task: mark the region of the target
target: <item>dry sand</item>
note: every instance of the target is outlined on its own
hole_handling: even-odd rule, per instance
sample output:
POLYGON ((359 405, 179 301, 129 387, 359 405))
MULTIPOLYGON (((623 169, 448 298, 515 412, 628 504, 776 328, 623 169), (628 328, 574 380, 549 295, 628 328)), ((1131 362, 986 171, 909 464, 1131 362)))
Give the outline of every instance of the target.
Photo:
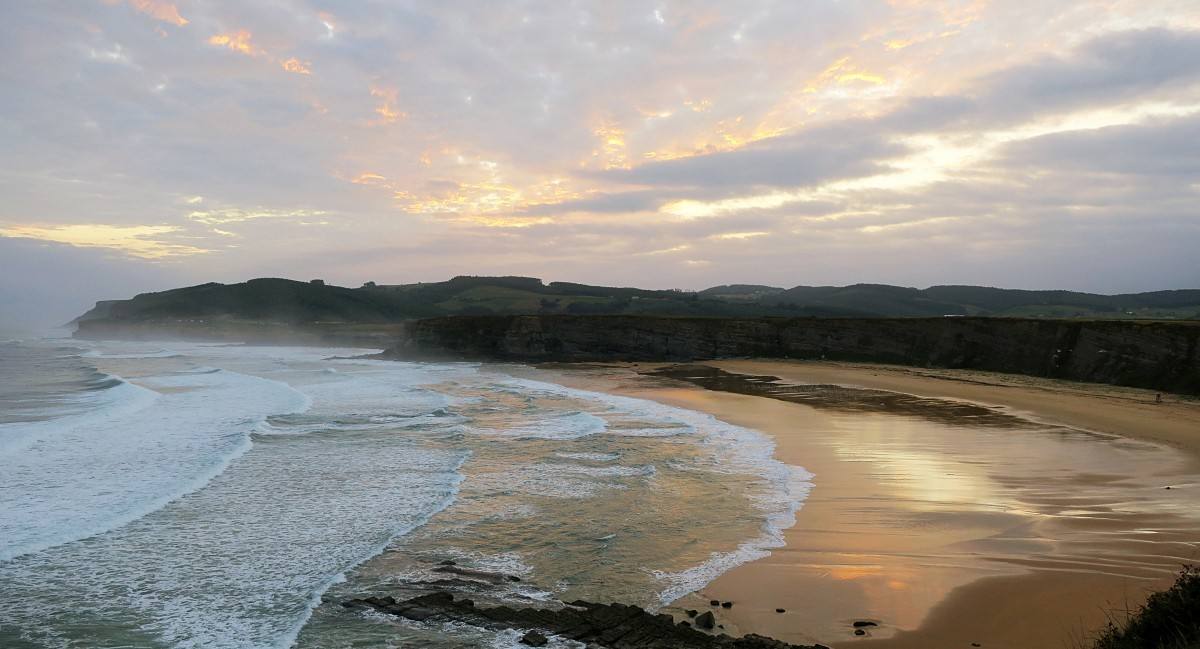
POLYGON ((866 408, 855 411, 703 389, 676 381, 640 376, 627 369, 551 370, 559 381, 636 396, 705 412, 774 436, 777 458, 815 473, 813 490, 781 547, 764 559, 740 566, 679 603, 680 608, 708 608, 708 599, 733 600, 733 609, 715 609, 727 632, 763 634, 798 643, 889 648, 973 647, 1029 649, 1077 647, 1112 616, 1140 603, 1149 591, 1167 586, 1181 563, 1200 562, 1200 403, 1171 395, 1156 405, 1154 392, 992 374, 835 363, 768 361, 725 361, 706 363, 735 373, 777 376, 793 384, 837 384, 989 405, 991 414, 957 423, 934 403, 927 415, 866 408), (861 636, 854 635, 854 621, 876 622, 861 636))

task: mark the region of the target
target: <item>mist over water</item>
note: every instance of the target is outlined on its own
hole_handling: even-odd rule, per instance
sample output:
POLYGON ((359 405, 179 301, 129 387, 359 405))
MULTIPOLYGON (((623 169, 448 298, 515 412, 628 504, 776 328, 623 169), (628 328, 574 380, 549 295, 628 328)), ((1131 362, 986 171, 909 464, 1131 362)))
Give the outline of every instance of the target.
POLYGON ((4 344, 0 392, 5 415, 0 430, 0 645, 7 647, 307 647, 374 646, 409 638, 421 646, 450 647, 511 644, 515 639, 479 630, 401 625, 340 607, 342 599, 379 591, 399 595, 430 580, 440 559, 519 575, 522 579, 478 594, 483 600, 526 602, 557 598, 619 599, 657 608, 706 583, 726 569, 769 552, 807 494, 809 474, 772 460, 772 445, 764 436, 691 411, 513 377, 502 367, 331 359, 367 351, 189 344, 80 343, 72 340, 4 344))

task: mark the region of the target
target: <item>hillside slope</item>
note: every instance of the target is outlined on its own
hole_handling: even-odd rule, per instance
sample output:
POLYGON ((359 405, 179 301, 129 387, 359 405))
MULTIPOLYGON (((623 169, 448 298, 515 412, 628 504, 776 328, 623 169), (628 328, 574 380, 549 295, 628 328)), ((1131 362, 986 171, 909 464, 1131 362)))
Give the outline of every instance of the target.
POLYGON ((844 287, 797 287, 786 289, 755 285, 724 285, 697 292, 597 286, 520 277, 459 277, 443 282, 400 285, 367 284, 355 289, 269 277, 230 285, 214 283, 139 295, 131 299, 104 301, 79 318, 80 322, 138 323, 213 320, 285 323, 339 322, 344 323, 393 323, 411 319, 452 315, 520 315, 547 314, 754 317, 880 317, 981 316, 1177 319, 1200 319, 1200 290, 1182 290, 1109 296, 1065 291, 1030 291, 968 286, 938 286, 922 289, 862 283, 844 287))

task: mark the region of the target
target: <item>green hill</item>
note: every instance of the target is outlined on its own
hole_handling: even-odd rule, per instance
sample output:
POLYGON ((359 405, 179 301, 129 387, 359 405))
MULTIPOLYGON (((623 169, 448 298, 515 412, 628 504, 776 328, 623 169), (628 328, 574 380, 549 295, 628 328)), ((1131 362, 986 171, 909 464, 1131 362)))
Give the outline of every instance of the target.
POLYGON ((816 287, 800 286, 788 289, 756 285, 724 285, 697 292, 597 286, 562 282, 544 283, 538 278, 459 276, 444 282, 397 285, 368 284, 354 289, 309 282, 265 277, 231 285, 212 283, 140 295, 128 300, 103 301, 79 319, 137 323, 160 321, 229 321, 355 323, 389 323, 409 319, 449 315, 572 314, 751 317, 762 316, 864 317, 875 316, 908 317, 976 315, 990 316, 1080 318, 1200 319, 1200 290, 1179 290, 1110 296, 1066 291, 1030 291, 968 286, 938 286, 922 289, 873 284, 816 287))

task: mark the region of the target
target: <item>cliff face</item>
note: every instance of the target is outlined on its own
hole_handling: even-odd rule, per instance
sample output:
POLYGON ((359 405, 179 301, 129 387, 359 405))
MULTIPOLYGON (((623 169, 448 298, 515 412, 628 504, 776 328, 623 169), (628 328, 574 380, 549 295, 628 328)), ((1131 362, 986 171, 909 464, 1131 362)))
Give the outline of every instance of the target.
POLYGON ((736 319, 624 316, 462 316, 410 322, 387 355, 394 358, 450 358, 521 361, 679 361, 737 357, 759 357, 839 360, 986 370, 1138 387, 1200 395, 1200 322, 1155 322, 1040 320, 987 318, 861 319, 773 318, 736 319))

